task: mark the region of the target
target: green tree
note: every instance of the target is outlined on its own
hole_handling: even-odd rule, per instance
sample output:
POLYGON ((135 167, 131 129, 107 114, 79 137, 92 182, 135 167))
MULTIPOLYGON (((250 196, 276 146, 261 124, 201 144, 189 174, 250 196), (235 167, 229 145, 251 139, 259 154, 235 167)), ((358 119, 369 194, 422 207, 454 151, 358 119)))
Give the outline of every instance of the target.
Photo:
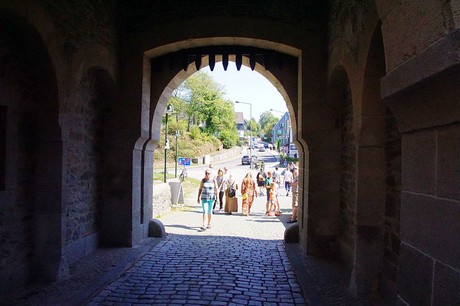
POLYGON ((254 135, 258 135, 260 131, 260 126, 256 121, 254 118, 251 118, 248 123, 247 127, 247 131, 251 131, 252 128, 252 134, 254 135))
POLYGON ((267 111, 263 113, 262 113, 260 117, 259 122, 261 128, 260 135, 262 137, 266 137, 271 143, 272 139, 272 131, 274 126, 279 120, 278 118, 274 116, 271 112, 267 111))
MULTIPOLYGON (((188 78, 179 89, 182 98, 187 104, 186 112, 188 119, 188 126, 194 125, 198 125, 201 123, 209 125, 212 123, 210 119, 209 113, 215 110, 214 104, 215 104, 217 100, 222 99, 223 95, 223 90, 221 86, 213 81, 211 77, 207 73, 201 72, 197 72, 188 78)), ((208 128, 212 130, 212 126, 208 128)))
MULTIPOLYGON (((216 83, 207 73, 201 72, 197 72, 191 76, 173 93, 173 97, 170 100, 174 107, 178 109, 178 116, 187 122, 187 131, 192 131, 192 126, 200 126, 201 132, 208 135, 216 137, 221 140, 225 147, 230 147, 236 145, 238 141, 238 136, 235 123, 236 115, 234 111, 234 106, 232 102, 224 99, 224 91, 221 85, 216 83)), ((198 136, 196 131, 193 132, 194 137, 198 136)))

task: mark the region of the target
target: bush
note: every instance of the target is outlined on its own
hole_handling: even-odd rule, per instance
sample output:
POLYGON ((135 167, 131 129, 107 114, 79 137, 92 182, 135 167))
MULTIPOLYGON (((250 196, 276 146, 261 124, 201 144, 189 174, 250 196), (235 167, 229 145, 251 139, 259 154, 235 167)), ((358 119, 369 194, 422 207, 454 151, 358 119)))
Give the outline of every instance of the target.
POLYGON ((228 130, 224 130, 221 132, 220 139, 223 145, 224 149, 228 149, 233 147, 238 144, 239 139, 238 135, 233 132, 234 131, 228 130))
POLYGON ((196 140, 200 140, 202 138, 202 134, 200 128, 197 126, 192 126, 190 129, 190 135, 192 139, 196 140))
MULTIPOLYGON (((201 158, 204 155, 212 153, 219 150, 222 146, 221 141, 214 136, 210 136, 201 132, 198 127, 192 128, 190 133, 185 132, 178 137, 178 151, 177 157, 201 158)), ((154 152, 154 162, 156 165, 160 165, 164 163, 164 141, 160 141, 158 146, 154 152)), ((169 137, 171 149, 167 150, 167 163, 175 163, 176 149, 174 137, 169 137)))
POLYGON ((298 162, 299 160, 299 158, 289 157, 285 157, 285 160, 288 162, 298 162))

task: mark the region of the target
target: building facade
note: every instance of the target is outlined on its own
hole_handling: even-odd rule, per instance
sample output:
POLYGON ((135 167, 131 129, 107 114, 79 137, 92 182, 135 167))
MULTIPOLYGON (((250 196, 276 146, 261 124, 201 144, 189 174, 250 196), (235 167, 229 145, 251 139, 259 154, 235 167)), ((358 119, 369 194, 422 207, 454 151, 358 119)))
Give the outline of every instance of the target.
POLYGON ((272 141, 274 144, 276 149, 278 143, 281 150, 282 147, 283 148, 287 147, 292 141, 292 128, 290 120, 290 116, 288 112, 286 112, 275 125, 273 128, 272 135, 272 141))

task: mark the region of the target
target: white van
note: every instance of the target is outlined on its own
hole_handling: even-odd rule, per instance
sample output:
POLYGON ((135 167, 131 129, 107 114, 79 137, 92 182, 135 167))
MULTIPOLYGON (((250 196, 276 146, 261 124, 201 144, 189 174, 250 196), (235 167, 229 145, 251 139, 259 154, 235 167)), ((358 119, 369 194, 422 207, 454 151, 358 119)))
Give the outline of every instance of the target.
POLYGON ((293 143, 292 142, 289 146, 288 156, 291 157, 297 158, 299 157, 298 154, 298 150, 295 144, 293 143))

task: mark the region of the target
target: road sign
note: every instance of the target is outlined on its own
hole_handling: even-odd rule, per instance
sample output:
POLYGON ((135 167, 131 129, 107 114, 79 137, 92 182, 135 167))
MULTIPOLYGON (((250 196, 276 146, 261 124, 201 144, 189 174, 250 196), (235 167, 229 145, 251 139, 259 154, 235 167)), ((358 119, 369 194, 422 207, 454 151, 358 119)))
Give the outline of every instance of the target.
POLYGON ((191 158, 181 157, 178 158, 178 163, 179 165, 190 166, 191 162, 191 158))

